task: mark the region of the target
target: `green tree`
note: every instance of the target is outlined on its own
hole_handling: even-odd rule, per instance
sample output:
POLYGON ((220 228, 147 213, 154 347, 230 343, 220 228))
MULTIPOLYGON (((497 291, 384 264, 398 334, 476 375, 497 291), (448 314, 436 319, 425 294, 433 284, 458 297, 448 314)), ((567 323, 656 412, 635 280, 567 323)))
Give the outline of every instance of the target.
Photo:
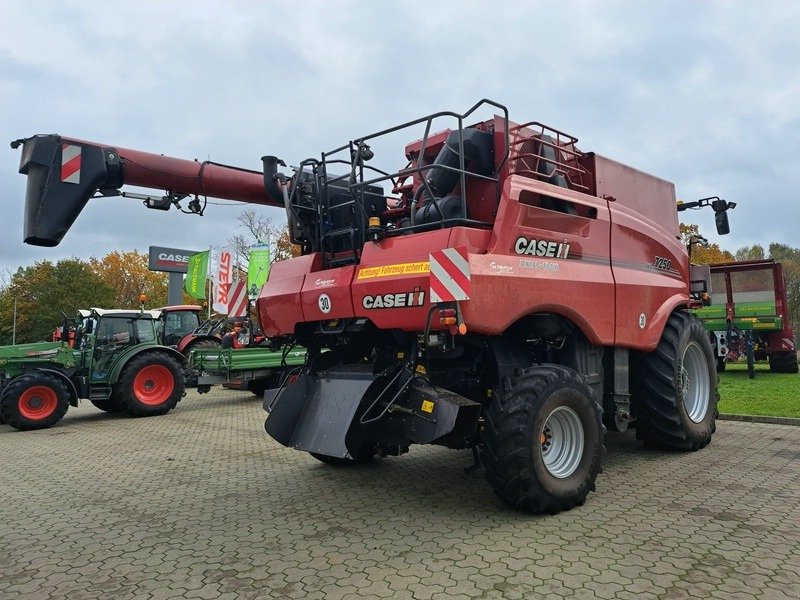
POLYGON ((83 261, 74 258, 59 261, 55 264, 49 261, 40 261, 31 266, 19 268, 7 286, 0 293, 0 344, 11 344, 12 338, 14 303, 16 299, 17 325, 16 343, 50 340, 54 329, 63 321, 62 311, 73 319, 78 309, 93 307, 109 307, 113 305, 114 290, 83 261))
POLYGON ((761 260, 765 259, 765 252, 763 246, 756 244, 755 245, 742 247, 736 251, 735 255, 736 261, 742 261, 761 260))
POLYGON ((150 271, 148 267, 148 256, 135 250, 126 252, 114 251, 99 259, 92 257, 89 262, 90 268, 110 286, 115 290, 115 296, 109 307, 118 308, 138 308, 140 304, 139 296, 143 293, 147 297, 146 306, 150 308, 162 306, 167 303, 167 295, 168 277, 166 273, 150 271))
MULTIPOLYGON (((693 244, 691 254, 691 262, 695 264, 715 264, 733 262, 734 258, 732 253, 719 247, 716 243, 707 245, 693 244)), ((696 237, 702 237, 699 230, 699 226, 695 224, 688 224, 680 223, 679 226, 683 244, 688 245, 691 240, 696 237)))

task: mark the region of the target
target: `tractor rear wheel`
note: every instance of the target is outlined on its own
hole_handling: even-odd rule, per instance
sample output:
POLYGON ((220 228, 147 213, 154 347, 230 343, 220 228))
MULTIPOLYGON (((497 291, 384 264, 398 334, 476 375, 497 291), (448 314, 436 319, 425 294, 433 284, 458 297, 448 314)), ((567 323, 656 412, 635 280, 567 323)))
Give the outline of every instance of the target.
POLYGON ((22 375, 13 380, 5 389, 0 406, 0 420, 19 430, 31 430, 47 428, 55 424, 61 420, 67 411, 69 404, 69 393, 64 383, 54 376, 49 374, 35 372, 22 375))
POLYGON ((554 513, 583 504, 588 493, 594 490, 604 448, 603 441, 602 407, 594 400, 592 392, 582 376, 570 368, 549 364, 530 367, 514 380, 506 379, 493 393, 493 398, 485 413, 485 428, 482 433, 483 449, 481 457, 489 483, 500 498, 516 508, 537 513, 554 513))
POLYGON ((769 356, 770 371, 774 373, 798 373, 798 359, 796 351, 777 351, 771 353, 769 356))
POLYGON ((113 413, 117 413, 122 411, 121 407, 114 396, 102 400, 98 399, 90 400, 91 403, 97 408, 106 412, 113 413))
POLYGON ((173 409, 183 396, 185 388, 184 376, 180 363, 173 357, 163 352, 149 352, 133 358, 124 368, 116 386, 114 396, 121 409, 129 415, 134 417, 162 415, 173 409))
POLYGON ((708 445, 714 432, 719 397, 715 359, 707 333, 698 318, 684 311, 677 311, 669 317, 656 350, 642 356, 633 370, 631 386, 632 409, 636 418, 636 437, 647 445, 682 450, 696 450, 708 445))

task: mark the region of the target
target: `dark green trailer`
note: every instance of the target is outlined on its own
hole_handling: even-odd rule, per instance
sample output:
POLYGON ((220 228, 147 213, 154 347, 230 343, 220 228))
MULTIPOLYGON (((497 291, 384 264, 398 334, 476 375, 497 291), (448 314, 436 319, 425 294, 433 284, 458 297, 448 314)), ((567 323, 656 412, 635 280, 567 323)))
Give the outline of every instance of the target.
POLYGON ((190 379, 195 382, 200 393, 206 393, 212 385, 220 384, 239 389, 245 389, 260 397, 270 388, 279 387, 285 378, 290 376, 292 371, 306 363, 306 349, 300 348, 273 350, 267 347, 249 347, 251 348, 199 349, 191 352, 189 358, 190 379))

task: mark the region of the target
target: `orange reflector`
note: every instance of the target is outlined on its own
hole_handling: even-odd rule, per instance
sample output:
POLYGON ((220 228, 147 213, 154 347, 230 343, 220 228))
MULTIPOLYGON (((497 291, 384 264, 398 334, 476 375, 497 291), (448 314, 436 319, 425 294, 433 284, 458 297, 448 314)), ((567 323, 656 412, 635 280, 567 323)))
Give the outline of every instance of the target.
POLYGON ((368 223, 370 228, 371 227, 380 227, 381 224, 380 217, 375 216, 371 216, 368 223))
POLYGON ((455 325, 456 323, 456 318, 454 317, 443 317, 439 319, 441 324, 446 326, 455 325))
POLYGON ((461 335, 465 335, 467 332, 467 328, 466 324, 463 323, 458 326, 458 330, 461 335))

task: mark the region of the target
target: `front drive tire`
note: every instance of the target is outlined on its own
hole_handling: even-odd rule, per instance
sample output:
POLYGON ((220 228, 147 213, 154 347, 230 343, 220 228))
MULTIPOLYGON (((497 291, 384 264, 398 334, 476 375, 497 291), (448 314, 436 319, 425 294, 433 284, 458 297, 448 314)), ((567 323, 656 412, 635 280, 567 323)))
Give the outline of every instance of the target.
POLYGON ((134 358, 125 366, 115 387, 114 397, 122 411, 133 417, 163 415, 173 409, 183 396, 185 389, 184 375, 180 363, 170 355, 163 352, 148 352, 134 358))
POLYGON ((719 400, 717 366, 708 335, 699 319, 691 314, 679 309, 669 317, 656 350, 642 356, 634 367, 631 388, 632 407, 636 420, 636 437, 649 446, 683 450, 697 450, 708 445, 715 430, 715 421, 718 414, 717 405, 719 400))
POLYGON ((601 458, 604 452, 603 439, 602 410, 582 376, 572 369, 557 365, 541 365, 527 368, 514 380, 506 379, 493 393, 492 401, 485 411, 485 428, 482 433, 483 449, 481 460, 486 469, 486 477, 497 495, 515 508, 536 513, 554 513, 583 504, 588 493, 594 490, 596 477, 601 470, 601 458))
POLYGON ((60 421, 67 411, 69 404, 69 393, 64 383, 54 376, 44 373, 33 372, 21 375, 9 383, 0 403, 0 421, 22 431, 48 428, 60 421))

